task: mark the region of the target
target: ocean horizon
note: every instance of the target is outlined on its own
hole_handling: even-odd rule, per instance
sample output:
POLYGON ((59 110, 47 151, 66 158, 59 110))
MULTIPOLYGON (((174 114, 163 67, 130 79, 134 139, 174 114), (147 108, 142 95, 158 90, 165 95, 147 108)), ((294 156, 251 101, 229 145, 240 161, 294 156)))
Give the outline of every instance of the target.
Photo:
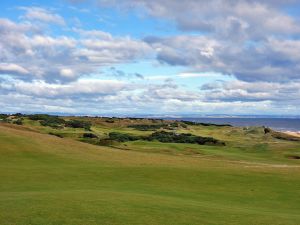
MULTIPOLYGON (((230 117, 219 117, 215 118, 211 117, 191 118, 186 117, 186 118, 182 117, 184 118, 180 118, 180 120, 183 120, 195 122, 209 123, 220 124, 229 124, 233 126, 243 127, 256 126, 264 126, 279 131, 285 131, 300 132, 300 118, 252 118, 230 117)), ((175 119, 179 120, 179 118, 172 118, 175 119)))

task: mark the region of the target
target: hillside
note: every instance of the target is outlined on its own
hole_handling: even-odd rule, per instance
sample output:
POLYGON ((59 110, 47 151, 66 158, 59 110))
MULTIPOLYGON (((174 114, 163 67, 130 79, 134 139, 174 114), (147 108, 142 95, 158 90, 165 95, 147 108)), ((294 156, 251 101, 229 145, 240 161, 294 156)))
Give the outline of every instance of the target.
POLYGON ((185 121, 166 120, 156 119, 132 118, 85 117, 62 117, 46 115, 27 115, 17 114, 12 116, 2 115, 2 124, 17 124, 25 128, 33 131, 58 137, 88 143, 99 146, 104 146, 121 150, 178 155, 189 155, 195 157, 214 157, 235 160, 244 160, 253 162, 297 164, 297 160, 290 160, 300 158, 300 138, 286 134, 274 131, 268 128, 260 127, 233 127, 229 125, 220 125, 205 123, 197 123, 185 121))
MULTIPOLYGON (((114 131, 139 135, 149 135, 155 131, 141 131, 127 127, 131 120, 116 120, 116 122, 103 122, 104 119, 93 119, 90 131, 80 128, 66 128, 60 129, 42 126, 38 122, 23 118, 23 125, 0 123, 0 224, 7 225, 51 225, 64 224, 68 225, 125 224, 133 225, 148 224, 174 225, 179 224, 246 224, 298 225, 300 220, 300 202, 297 197, 300 193, 300 161, 289 156, 299 154, 299 143, 275 138, 258 128, 245 130, 241 128, 194 125, 176 128, 177 133, 190 133, 200 136, 210 136, 225 142, 226 146, 173 143, 165 143, 141 140, 117 143, 114 142, 108 146, 101 146, 82 142, 82 133, 93 133, 97 135, 104 135, 110 131, 114 131), (50 132, 60 133, 63 138, 48 134, 50 132)), ((147 120, 141 123, 151 123, 147 120)))

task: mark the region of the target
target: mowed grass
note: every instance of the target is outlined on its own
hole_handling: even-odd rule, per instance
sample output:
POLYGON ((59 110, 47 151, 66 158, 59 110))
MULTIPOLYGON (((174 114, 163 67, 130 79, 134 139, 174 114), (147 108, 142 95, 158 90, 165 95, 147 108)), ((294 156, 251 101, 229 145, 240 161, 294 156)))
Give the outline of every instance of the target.
POLYGON ((30 131, 23 128, 11 125, 0 125, 0 225, 57 225, 61 224, 76 225, 115 225, 142 225, 155 224, 172 225, 182 224, 191 225, 195 224, 216 225, 230 224, 269 225, 300 225, 300 169, 297 164, 293 165, 284 163, 269 164, 244 161, 234 161, 221 158, 197 157, 186 155, 175 155, 119 150, 107 147, 94 146, 69 139, 63 139, 48 135, 30 131))

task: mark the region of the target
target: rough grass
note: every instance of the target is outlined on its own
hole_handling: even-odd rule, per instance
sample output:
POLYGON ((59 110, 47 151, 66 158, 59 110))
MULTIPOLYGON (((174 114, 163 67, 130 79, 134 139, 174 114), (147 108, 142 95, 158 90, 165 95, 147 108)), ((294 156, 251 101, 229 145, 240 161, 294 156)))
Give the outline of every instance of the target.
POLYGON ((164 225, 191 224, 223 225, 227 224, 262 225, 300 225, 300 201, 298 197, 300 193, 300 168, 296 165, 281 163, 262 163, 231 160, 220 157, 194 157, 190 156, 149 153, 133 151, 125 151, 82 143, 74 140, 37 133, 14 125, 0 125, 0 225, 55 225, 59 224, 70 225, 94 225, 98 224, 117 225, 163 224, 164 225))

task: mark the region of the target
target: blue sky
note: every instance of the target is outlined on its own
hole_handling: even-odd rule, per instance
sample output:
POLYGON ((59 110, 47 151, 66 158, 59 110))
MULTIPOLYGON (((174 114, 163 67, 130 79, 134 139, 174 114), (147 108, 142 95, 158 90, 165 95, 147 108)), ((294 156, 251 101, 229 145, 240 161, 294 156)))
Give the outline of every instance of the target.
POLYGON ((101 0, 7 1, 0 1, 0 106, 3 112, 35 112, 112 115, 155 114, 175 115, 186 114, 241 114, 298 115, 300 111, 300 22, 300 7, 298 1, 268 0, 259 1, 255 0, 202 1, 194 0, 122 0, 101 0))

